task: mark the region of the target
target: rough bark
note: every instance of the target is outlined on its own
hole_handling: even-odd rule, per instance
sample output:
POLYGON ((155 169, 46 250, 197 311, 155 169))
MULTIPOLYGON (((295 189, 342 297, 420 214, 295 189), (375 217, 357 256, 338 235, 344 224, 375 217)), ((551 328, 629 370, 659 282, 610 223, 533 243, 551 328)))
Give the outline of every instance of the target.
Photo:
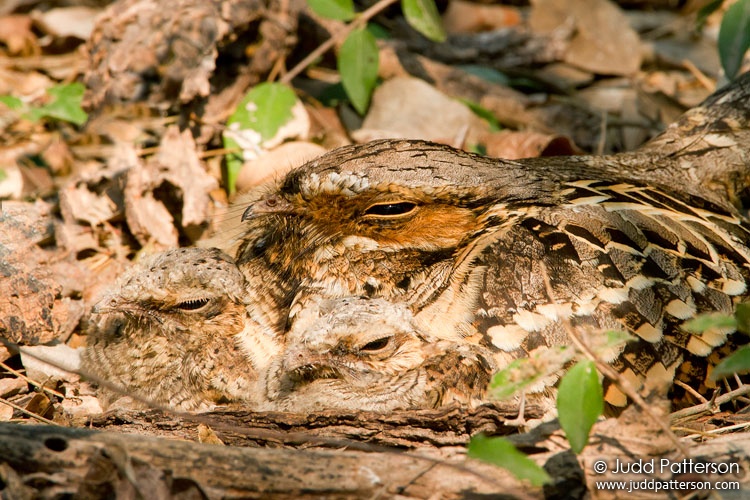
MULTIPOLYGON (((539 433, 549 444, 526 442, 527 451, 537 450, 531 457, 546 468, 554 481, 542 490, 519 481, 500 469, 458 456, 444 458, 445 454, 404 452, 373 447, 369 451, 345 449, 341 442, 330 441, 328 445, 339 449, 313 449, 232 447, 178 440, 59 427, 0 424, 0 491, 4 498, 45 498, 67 494, 77 498, 173 498, 371 498, 436 498, 475 498, 479 495, 490 495, 494 498, 578 497, 584 493, 586 481, 596 498, 619 498, 630 494, 595 489, 594 481, 606 480, 715 481, 736 481, 743 490, 749 488, 750 435, 726 436, 692 448, 692 463, 734 464, 739 473, 723 474, 689 474, 667 470, 652 474, 624 475, 611 473, 616 459, 631 463, 641 459, 659 464, 663 457, 675 464, 685 459, 671 453, 629 456, 622 450, 614 451, 623 444, 611 435, 609 440, 595 434, 593 444, 598 458, 610 463, 610 472, 596 475, 591 472, 593 460, 588 455, 582 458, 584 470, 571 452, 555 447, 549 435, 539 433)), ((310 446, 310 440, 299 447, 310 446)))
POLYGON ((4 497, 22 498, 34 491, 40 497, 69 494, 76 498, 129 497, 160 498, 318 498, 323 495, 330 498, 365 498, 377 496, 388 498, 398 495, 404 498, 427 498, 437 492, 444 494, 444 498, 457 498, 468 492, 488 494, 501 491, 509 498, 539 497, 540 490, 524 493, 521 484, 499 469, 483 464, 459 461, 453 465, 396 451, 369 452, 338 449, 310 449, 306 450, 228 447, 178 440, 65 428, 0 424, 0 483, 5 485, 4 497))
MULTIPOLYGON (((495 435, 505 435, 518 432, 518 426, 513 423, 519 413, 516 405, 485 405, 473 410, 452 406, 434 410, 399 411, 390 413, 361 412, 350 414, 331 411, 312 414, 276 413, 255 413, 243 410, 223 410, 197 415, 176 415, 155 411, 114 411, 91 420, 90 425, 98 429, 186 439, 195 439, 199 425, 208 425, 217 432, 224 444, 240 446, 294 446, 302 441, 311 444, 327 445, 337 440, 354 440, 367 445, 387 446, 403 449, 439 449, 465 445, 471 436, 479 432, 495 435)), ((536 406, 526 405, 524 415, 526 419, 539 418, 542 412, 536 406)))

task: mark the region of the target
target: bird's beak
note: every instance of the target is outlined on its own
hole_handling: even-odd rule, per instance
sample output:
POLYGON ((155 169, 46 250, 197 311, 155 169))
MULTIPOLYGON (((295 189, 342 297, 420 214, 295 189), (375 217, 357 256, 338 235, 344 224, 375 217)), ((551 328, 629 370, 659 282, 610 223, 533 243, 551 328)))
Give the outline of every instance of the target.
POLYGON ((243 213, 241 220, 243 222, 250 220, 255 217, 263 214, 286 213, 290 213, 293 211, 293 207, 291 203, 275 195, 271 195, 261 199, 249 205, 243 213))
POLYGON ((99 314, 113 312, 117 310, 119 305, 115 299, 109 298, 104 298, 95 304, 92 309, 92 314, 99 314))

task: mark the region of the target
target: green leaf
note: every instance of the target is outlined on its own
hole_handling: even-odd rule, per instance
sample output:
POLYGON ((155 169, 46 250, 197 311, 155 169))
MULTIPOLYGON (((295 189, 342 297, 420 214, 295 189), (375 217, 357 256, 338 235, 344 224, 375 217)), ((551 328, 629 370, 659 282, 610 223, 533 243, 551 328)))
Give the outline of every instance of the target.
POLYGON ((355 13, 353 0, 308 0, 308 4, 315 13, 325 18, 344 21, 349 21, 355 17, 355 13))
POLYGON ((47 117, 69 122, 79 126, 84 124, 88 118, 88 114, 81 108, 82 101, 85 91, 85 86, 80 83, 74 83, 70 84, 58 85, 47 89, 47 93, 52 97, 52 101, 42 106, 30 109, 27 116, 32 120, 36 120, 47 117))
POLYGON ((736 305, 735 312, 736 326, 737 330, 741 332, 746 334, 750 334, 750 303, 739 303, 736 305))
POLYGON ((745 371, 750 370, 750 346, 747 345, 742 347, 726 358, 721 361, 713 370, 710 376, 712 380, 717 380, 732 374, 745 371))
POLYGON ((227 127, 223 134, 224 147, 228 149, 239 149, 239 152, 228 154, 225 159, 227 188, 230 194, 234 192, 237 176, 244 162, 249 158, 263 147, 263 143, 273 138, 278 133, 279 129, 293 117, 292 109, 298 100, 293 90, 286 86, 278 83, 261 83, 249 91, 237 106, 227 122, 227 127))
POLYGON ((401 0, 402 10, 407 21, 413 28, 429 39, 436 42, 443 42, 446 38, 446 34, 443 28, 441 19, 436 6, 433 0, 401 0))
POLYGON ((733 329, 737 327, 737 320, 732 316, 721 313, 709 313, 705 314, 702 314, 682 324, 682 329, 690 333, 699 334, 707 331, 711 329, 733 329))
POLYGON ((379 60, 378 50, 375 38, 366 29, 359 29, 352 32, 343 43, 338 55, 338 68, 344 88, 355 109, 362 115, 366 112, 374 88, 376 83, 379 60))
POLYGON ((225 134, 223 137, 223 144, 225 149, 236 149, 239 151, 229 153, 225 156, 226 172, 226 179, 227 189, 230 194, 234 193, 236 190, 236 184, 239 173, 241 170, 244 162, 242 151, 239 145, 235 140, 225 134))
POLYGON ((506 439, 497 437, 491 438, 479 433, 471 438, 468 448, 468 456, 502 467, 512 473, 516 478, 529 480, 536 487, 550 482, 551 478, 545 470, 520 451, 506 439))
POLYGON ((537 383, 544 378, 562 369, 565 364, 572 359, 576 351, 570 347, 561 346, 552 348, 542 348, 532 351, 527 358, 522 358, 514 360, 505 368, 494 375, 489 387, 489 393, 491 397, 500 400, 506 399, 524 389, 537 383))
POLYGON ((562 379, 558 388, 557 406, 560 425, 565 432, 572 449, 576 453, 580 453, 588 442, 590 431, 597 419, 603 412, 604 404, 602 387, 594 363, 589 360, 578 362, 562 379))
POLYGON ((280 127, 287 123, 292 117, 292 110, 297 100, 294 91, 285 85, 277 83, 261 83, 250 90, 239 104, 228 120, 227 125, 234 128, 236 130, 251 130, 260 134, 261 141, 267 141, 276 135, 280 127))
POLYGON ((488 122, 490 130, 493 132, 500 131, 502 128, 499 122, 495 116, 492 112, 473 101, 466 99, 458 99, 463 103, 476 115, 481 118, 488 122))
POLYGON ((637 340, 635 336, 626 331, 620 330, 608 330, 604 332, 605 340, 605 347, 612 347, 632 341, 637 340))
POLYGON ((699 9, 696 16, 695 25, 697 31, 701 31, 705 25, 707 18, 721 7, 724 1, 725 0, 713 0, 708 3, 699 9))
POLYGON ((739 0, 729 7, 723 16, 718 37, 718 45, 721 62, 728 80, 732 80, 740 69, 745 54, 750 45, 750 0, 739 0))
POLYGON ((7 178, 7 174, 5 170, 1 168, 0 169, 0 181, 2 181, 7 178))
POLYGON ((6 106, 11 110, 19 110, 23 108, 24 104, 22 100, 16 97, 11 96, 7 95, 2 95, 4 96, 0 96, 0 102, 6 106))
POLYGON ((59 85, 52 87, 47 90, 48 94, 53 97, 53 101, 41 107, 47 116, 79 125, 83 125, 87 120, 88 116, 81 106, 86 87, 80 83, 73 83, 65 85, 59 85))
POLYGON ((478 77, 491 83, 506 86, 510 85, 510 79, 504 74, 496 69, 480 65, 466 64, 468 65, 458 65, 457 67, 467 73, 478 77))
POLYGON ((374 22, 368 22, 366 26, 367 31, 371 33, 377 40, 389 40, 393 38, 389 31, 386 28, 379 24, 374 22))

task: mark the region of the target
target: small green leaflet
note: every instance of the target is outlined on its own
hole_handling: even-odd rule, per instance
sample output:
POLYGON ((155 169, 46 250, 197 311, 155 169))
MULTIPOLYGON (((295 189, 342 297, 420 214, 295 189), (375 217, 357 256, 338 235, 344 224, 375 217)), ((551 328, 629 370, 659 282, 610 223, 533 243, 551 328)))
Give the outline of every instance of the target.
POLYGON ((227 189, 230 194, 234 193, 236 190, 236 183, 244 162, 242 149, 238 143, 233 139, 225 134, 223 136, 223 144, 225 149, 231 151, 225 156, 226 170, 226 177, 227 189))
POLYGON ((441 19, 436 6, 433 0, 401 0, 402 10, 407 21, 413 28, 429 39, 436 42, 441 42, 445 41, 447 37, 442 25, 441 19))
POLYGON ((0 96, 0 101, 12 110, 25 111, 22 117, 32 121, 37 121, 44 118, 51 118, 72 123, 79 126, 87 122, 88 116, 81 106, 85 88, 81 82, 50 87, 46 91, 51 98, 49 103, 37 107, 25 105, 20 99, 9 96, 0 96))
POLYGON ((371 21, 367 23, 366 28, 377 40, 389 40, 393 38, 390 33, 386 28, 379 24, 371 21))
POLYGON ((739 0, 729 7, 723 16, 718 37, 718 46, 721 63, 727 79, 732 80, 737 74, 741 66, 746 52, 750 46, 750 0, 739 0))
POLYGON ((726 358, 721 361, 712 371, 710 377, 713 380, 717 380, 732 374, 745 371, 750 370, 750 346, 745 345, 726 358))
POLYGON ((31 108, 28 113, 29 116, 33 121, 44 117, 49 117, 75 124, 79 126, 84 124, 88 118, 87 114, 83 110, 81 105, 85 89, 84 85, 80 83, 74 83, 66 85, 58 85, 47 89, 47 93, 54 99, 51 102, 38 108, 31 108))
POLYGON ((368 107, 372 92, 376 84, 379 61, 379 56, 376 41, 373 35, 365 29, 359 29, 351 32, 342 45, 338 55, 338 69, 341 76, 342 83, 352 104, 359 114, 364 115, 368 107))
POLYGON ((538 382, 542 379, 562 369, 564 365, 572 359, 575 354, 573 347, 560 346, 562 347, 541 348, 532 351, 528 357, 514 360, 506 367, 494 375, 489 387, 489 395, 498 400, 503 400, 538 382))
POLYGON ((705 25, 707 18, 721 7, 724 1, 725 0, 711 0, 698 10, 696 17, 695 24, 695 31, 702 31, 705 25))
POLYGON ((552 481, 547 472, 515 447, 512 443, 501 437, 488 437, 483 434, 478 434, 471 438, 468 448, 468 456, 477 459, 499 466, 509 471, 517 478, 528 480, 535 486, 540 486, 552 481))
POLYGON ((5 170, 1 168, 0 169, 0 181, 2 181, 7 178, 7 174, 5 170))
POLYGON ((6 106, 11 110, 19 110, 23 108, 24 104, 22 100, 16 97, 5 95, 0 96, 0 102, 6 106))
POLYGON ((604 405, 602 386, 593 361, 587 360, 578 363, 566 373, 560 382, 558 389, 557 405, 559 422, 567 437, 572 449, 576 453, 580 453, 588 442, 590 430, 603 411, 604 405))
POLYGON ((343 21, 349 21, 355 17, 355 12, 353 2, 353 0, 308 0, 308 4, 315 13, 325 18, 343 21))
POLYGON ((735 308, 735 314, 736 324, 737 330, 741 332, 746 334, 750 334, 750 303, 738 303, 735 308))
POLYGON ((475 102, 468 99, 458 99, 463 103, 471 110, 474 114, 483 119, 489 124, 490 130, 493 132, 500 131, 502 128, 499 122, 492 112, 475 102))
POLYGON ((686 322, 682 325, 682 329, 690 333, 699 334, 711 329, 733 329, 737 327, 737 320, 731 315, 720 313, 706 313, 698 316, 686 322))
POLYGON ((262 150, 263 143, 274 137, 282 126, 289 122, 293 116, 292 109, 298 100, 292 89, 284 85, 276 83, 261 83, 250 90, 238 105, 233 113, 227 121, 227 128, 223 135, 224 147, 228 149, 240 148, 242 152, 229 154, 226 158, 227 170, 227 184, 229 192, 233 193, 235 189, 236 178, 244 161, 249 159, 247 152, 262 150))
POLYGON ((476 76, 492 83, 507 86, 510 84, 510 78, 498 70, 486 66, 466 64, 468 65, 458 65, 457 67, 469 74, 476 76))
POLYGON ((231 127, 234 123, 239 124, 239 130, 252 130, 258 133, 263 141, 267 141, 275 136, 281 126, 288 122, 292 117, 292 109, 297 99, 294 91, 285 85, 274 83, 261 83, 250 90, 239 104, 226 124, 231 127))

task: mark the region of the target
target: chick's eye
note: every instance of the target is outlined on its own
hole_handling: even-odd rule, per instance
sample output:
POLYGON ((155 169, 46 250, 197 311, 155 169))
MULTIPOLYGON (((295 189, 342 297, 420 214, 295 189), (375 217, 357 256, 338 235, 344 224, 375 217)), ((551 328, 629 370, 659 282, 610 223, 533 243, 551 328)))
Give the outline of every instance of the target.
POLYGON ((391 337, 385 337, 373 341, 368 343, 361 347, 360 351, 376 351, 381 350, 388 346, 391 337))
POLYGON ((385 203, 372 205, 365 211, 365 215, 394 216, 407 214, 414 210, 417 205, 411 202, 398 202, 394 203, 385 203))
POLYGON ((201 309, 209 303, 210 299, 206 298, 201 299, 193 299, 182 302, 177 304, 175 308, 185 311, 195 311, 201 309))

